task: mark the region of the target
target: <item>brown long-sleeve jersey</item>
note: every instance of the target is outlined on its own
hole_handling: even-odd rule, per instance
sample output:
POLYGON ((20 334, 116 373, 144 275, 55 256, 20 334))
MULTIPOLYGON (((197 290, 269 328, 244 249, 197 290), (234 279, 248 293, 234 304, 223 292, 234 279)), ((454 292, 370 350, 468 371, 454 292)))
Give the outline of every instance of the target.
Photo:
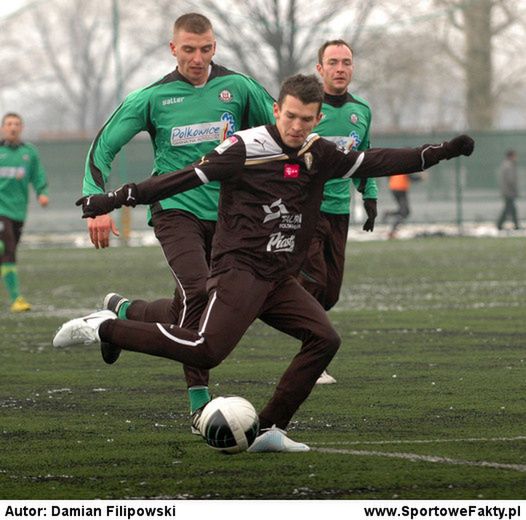
POLYGON ((275 126, 267 125, 236 133, 197 163, 178 171, 158 177, 153 177, 137 185, 136 203, 149 204, 174 194, 214 180, 221 181, 218 221, 213 246, 211 273, 216 274, 233 267, 250 271, 264 279, 278 279, 297 272, 303 262, 318 217, 324 184, 329 179, 336 178, 385 176, 403 171, 408 173, 420 171, 431 166, 447 156, 440 145, 409 149, 373 149, 363 152, 342 150, 333 143, 312 133, 300 149, 291 149, 283 143, 275 126))

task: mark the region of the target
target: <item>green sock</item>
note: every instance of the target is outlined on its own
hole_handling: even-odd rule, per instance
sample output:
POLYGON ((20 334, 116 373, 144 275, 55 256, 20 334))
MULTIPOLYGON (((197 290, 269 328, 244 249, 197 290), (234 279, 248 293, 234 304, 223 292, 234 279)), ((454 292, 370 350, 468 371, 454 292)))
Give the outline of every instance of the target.
POLYGON ((122 303, 119 308, 117 313, 117 317, 120 319, 127 319, 126 312, 131 303, 130 301, 125 301, 127 302, 122 303))
POLYGON ((189 388, 188 387, 188 391, 190 403, 190 413, 193 413, 211 400, 211 397, 207 386, 194 386, 189 388))
POLYGON ((16 263, 5 263, 1 265, 1 275, 8 292, 9 296, 11 302, 13 302, 20 296, 19 281, 16 263))

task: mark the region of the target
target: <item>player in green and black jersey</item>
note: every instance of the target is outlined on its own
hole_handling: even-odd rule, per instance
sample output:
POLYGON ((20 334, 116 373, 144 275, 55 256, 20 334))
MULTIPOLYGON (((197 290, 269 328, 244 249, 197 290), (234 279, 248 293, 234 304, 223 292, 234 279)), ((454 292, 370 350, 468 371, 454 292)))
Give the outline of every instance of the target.
MULTIPOLYGON (((110 117, 93 142, 87 158, 83 188, 83 195, 90 195, 104 192, 113 159, 122 147, 141 131, 149 132, 154 151, 153 175, 157 176, 180 168, 200 158, 237 131, 274 121, 272 111, 273 99, 260 84, 246 76, 227 69, 212 62, 216 47, 212 26, 207 18, 194 12, 182 16, 175 22, 173 37, 170 43, 171 52, 177 60, 177 68, 157 82, 131 93, 110 117)), ((197 328, 202 309, 207 301, 206 281, 208 276, 211 244, 216 225, 219 184, 212 183, 181 194, 167 198, 151 206, 149 218, 176 281, 175 298, 146 302, 138 300, 132 302, 111 292, 105 299, 104 306, 117 311, 121 318, 154 322, 169 322, 189 328, 197 328)), ((192 412, 209 400, 207 372, 184 367, 189 390, 192 412)), ((118 232, 110 216, 89 219, 88 226, 91 239, 96 248, 108 246, 110 232, 118 232)), ((109 364, 115 360, 108 358, 109 364)))
MULTIPOLYGON (((376 213, 377 185, 375 179, 369 179, 335 179, 328 182, 325 186, 319 221, 305 263, 301 269, 299 279, 302 284, 321 304, 327 310, 331 309, 338 300, 343 279, 345 252, 349 223, 351 188, 351 181, 361 194, 368 217, 363 229, 367 231, 373 230, 376 213)), ((362 151, 370 147, 369 137, 371 120, 371 109, 365 100, 347 91, 353 72, 353 56, 351 47, 343 40, 333 40, 325 42, 319 49, 317 70, 322 79, 324 92, 324 101, 322 105, 322 119, 316 128, 316 132, 346 150, 362 151)), ((336 383, 335 379, 325 371, 318 380, 319 384, 336 383)))
POLYGON ((23 126, 22 118, 17 113, 6 113, 2 119, 2 130, 3 138, 0 142, 0 272, 9 295, 12 312, 22 312, 30 310, 31 306, 20 294, 19 279, 16 262, 16 251, 27 215, 29 188, 30 183, 35 190, 39 204, 44 208, 48 203, 47 184, 46 175, 40 161, 39 153, 33 145, 21 141, 23 126))

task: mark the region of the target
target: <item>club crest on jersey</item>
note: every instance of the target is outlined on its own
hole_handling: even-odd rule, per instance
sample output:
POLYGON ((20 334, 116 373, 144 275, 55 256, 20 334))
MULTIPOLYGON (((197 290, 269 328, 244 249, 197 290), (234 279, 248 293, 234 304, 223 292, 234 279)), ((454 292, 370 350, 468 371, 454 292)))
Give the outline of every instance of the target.
POLYGON ((300 173, 300 168, 299 164, 285 164, 284 167, 284 178, 288 178, 290 179, 294 178, 298 178, 300 173))
POLYGON ((349 118, 351 123, 354 124, 356 124, 359 120, 358 114, 352 113, 349 118))
POLYGON ((228 103, 232 101, 233 97, 232 93, 230 91, 225 89, 226 90, 222 90, 219 94, 219 100, 225 103, 228 103))
POLYGON ((307 170, 310 170, 313 162, 313 158, 312 153, 308 152, 304 154, 304 159, 307 170))

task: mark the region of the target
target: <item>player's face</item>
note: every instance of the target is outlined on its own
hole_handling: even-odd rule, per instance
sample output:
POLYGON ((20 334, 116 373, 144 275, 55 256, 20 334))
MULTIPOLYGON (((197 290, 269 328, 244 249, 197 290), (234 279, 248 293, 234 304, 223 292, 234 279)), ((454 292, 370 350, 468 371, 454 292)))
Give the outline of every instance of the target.
POLYGON ((177 58, 179 72, 193 85, 201 85, 205 83, 208 77, 208 70, 216 49, 216 44, 213 33, 211 30, 201 34, 192 33, 184 30, 180 30, 175 33, 170 43, 170 48, 173 55, 177 58))
POLYGON ((4 122, 2 126, 2 132, 6 140, 12 142, 19 142, 23 128, 23 124, 21 120, 17 117, 7 117, 4 122))
POLYGON ((276 121, 276 125, 281 138, 286 145, 293 148, 299 148, 321 119, 320 107, 320 103, 312 103, 304 104, 297 98, 290 95, 286 95, 283 101, 281 107, 276 103, 274 105, 274 114, 276 121))
POLYGON ((322 79, 325 92, 329 94, 338 95, 344 94, 347 90, 352 78, 353 68, 353 58, 351 50, 346 45, 330 45, 325 50, 321 64, 317 64, 317 70, 322 79))

